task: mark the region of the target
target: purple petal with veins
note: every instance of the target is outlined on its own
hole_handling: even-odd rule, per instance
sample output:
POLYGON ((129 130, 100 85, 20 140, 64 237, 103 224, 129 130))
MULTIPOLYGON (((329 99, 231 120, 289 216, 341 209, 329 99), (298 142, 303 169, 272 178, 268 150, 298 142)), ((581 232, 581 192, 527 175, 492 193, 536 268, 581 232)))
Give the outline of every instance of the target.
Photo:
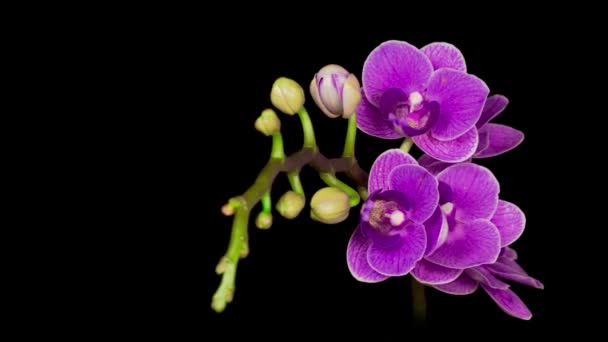
POLYGON ((391 149, 384 152, 376 158, 370 170, 368 186, 368 192, 372 193, 372 192, 383 189, 388 191, 389 187, 389 175, 392 170, 398 166, 408 164, 417 164, 416 160, 410 155, 398 149, 391 149))
POLYGON ((524 214, 519 207, 507 201, 499 200, 497 208, 490 221, 495 224, 499 231, 501 238, 501 246, 504 247, 509 245, 515 241, 520 237, 524 230, 526 222, 526 219, 524 214))
POLYGON ((442 171, 453 164, 444 162, 433 158, 426 154, 423 154, 418 160, 418 164, 423 167, 427 169, 431 174, 436 175, 440 172, 442 171))
POLYGON ((410 205, 409 212, 409 218, 414 221, 420 223, 425 221, 431 217, 437 206, 439 199, 438 184, 436 178, 423 168, 417 165, 401 165, 392 170, 389 176, 389 180, 390 188, 399 191, 405 195, 410 205))
POLYGON ((388 248, 384 248, 372 243, 367 254, 367 261, 372 268, 379 273, 390 276, 401 276, 410 272, 418 261, 422 258, 426 245, 426 237, 423 224, 413 223, 411 223, 406 226, 404 234, 402 236, 402 243, 388 248))
POLYGON ((518 257, 517 252, 513 249, 509 247, 503 247, 501 251, 500 256, 511 260, 516 260, 518 257))
POLYGON ((486 84, 480 79, 472 75, 451 69, 444 68, 436 71, 429 81, 426 97, 427 101, 434 101, 439 104, 440 112, 437 123, 431 128, 431 132, 434 138, 441 141, 446 141, 455 139, 462 135, 473 127, 480 117, 482 109, 486 100, 489 90, 486 84))
POLYGON ((480 219, 464 224, 459 223, 451 227, 446 240, 435 252, 427 256, 427 260, 445 267, 452 268, 467 268, 495 262, 500 251, 500 237, 497 228, 487 220, 480 219))
POLYGON ((387 115, 385 115, 367 99, 364 92, 362 92, 362 98, 356 109, 356 115, 357 127, 362 131, 369 135, 385 139, 398 139, 403 137, 401 133, 396 132, 393 123, 389 120, 387 115))
POLYGON ((513 271, 513 270, 499 266, 496 263, 491 265, 484 266, 495 276, 505 280, 515 281, 515 282, 535 288, 540 289, 544 289, 544 284, 538 280, 528 275, 513 271))
POLYGON ((447 220, 443 212, 440 207, 437 207, 434 213, 428 220, 424 222, 425 227, 427 236, 427 245, 424 256, 434 253, 433 252, 444 242, 447 237, 448 231, 448 225, 447 220))
POLYGON ((472 157, 476 150, 478 145, 478 134, 476 128, 474 126, 464 134, 453 140, 445 141, 441 141, 433 137, 432 132, 427 132, 424 134, 412 137, 414 142, 423 152, 436 159, 441 161, 453 163, 462 162, 472 157))
POLYGON ((388 276, 383 275, 373 270, 369 265, 367 261, 367 251, 371 245, 371 241, 363 236, 359 227, 356 228, 352 235, 347 248, 347 264, 350 271, 354 278, 363 282, 374 283, 382 281, 388 278, 388 276))
POLYGON ((477 152, 472 156, 475 158, 486 158, 500 155, 513 149, 523 142, 524 138, 524 134, 520 131, 508 126, 497 124, 489 123, 480 128, 479 131, 480 138, 487 136, 487 145, 479 147, 477 152))
POLYGON ((481 127, 497 116, 502 113, 510 101, 505 96, 501 95, 493 95, 488 97, 484 105, 480 118, 476 124, 477 128, 481 127))
POLYGON ((458 278, 453 281, 449 283, 438 285, 434 285, 435 288, 443 292, 454 295, 468 295, 473 293, 477 290, 478 286, 478 282, 474 280, 464 273, 462 273, 458 278))
POLYGON ((407 94, 422 90, 428 81, 433 71, 433 67, 427 56, 414 46, 406 42, 393 40, 382 43, 371 52, 364 63, 362 75, 363 87, 369 101, 375 105, 379 105, 381 96, 388 90, 392 88, 402 89, 407 94))
POLYGON ((452 269, 440 266, 436 264, 430 262, 424 259, 419 261, 411 272, 414 277, 415 278, 422 283, 434 285, 445 284, 453 281, 457 278, 462 274, 463 270, 459 269, 452 269))
POLYGON ((436 42, 424 46, 421 50, 430 60, 435 70, 442 68, 449 68, 464 72, 466 72, 466 65, 464 57, 458 48, 451 44, 442 42, 436 42))
POLYGON ((486 269, 483 266, 479 267, 470 268, 465 271, 468 276, 477 281, 483 284, 496 289, 500 289, 504 290, 509 288, 510 286, 496 278, 486 269))
POLYGON ((508 314, 521 319, 525 320, 529 320, 532 316, 532 314, 527 307, 523 302, 513 291, 509 289, 505 290, 495 289, 485 285, 481 284, 482 287, 488 294, 498 305, 502 310, 508 314))
POLYGON ((496 178, 487 168, 471 163, 455 164, 447 168, 436 176, 441 183, 445 183, 451 189, 452 197, 455 213, 455 218, 460 221, 466 222, 477 219, 491 219, 492 216, 498 204, 499 184, 496 178))

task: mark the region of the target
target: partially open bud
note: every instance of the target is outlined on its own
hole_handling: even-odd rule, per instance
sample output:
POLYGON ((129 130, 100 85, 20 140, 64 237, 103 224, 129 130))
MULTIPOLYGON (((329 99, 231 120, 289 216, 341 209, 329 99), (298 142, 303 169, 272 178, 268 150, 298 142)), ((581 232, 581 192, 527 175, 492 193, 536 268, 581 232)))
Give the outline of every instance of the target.
POLYGON ((317 191, 313 196, 310 204, 311 206, 311 218, 317 221, 328 224, 335 224, 343 221, 349 216, 350 209, 349 196, 343 191, 334 187, 326 187, 317 191))
POLYGON ((260 212, 257 217, 255 222, 256 226, 260 229, 269 229, 272 225, 273 221, 272 214, 270 213, 264 212, 260 212))
POLYGON ((304 91, 298 83, 288 78, 280 77, 273 84, 271 92, 271 101, 274 106, 282 112, 286 114, 293 115, 297 113, 303 106, 305 101, 305 96, 304 91))
POLYGON ((279 131, 281 127, 281 123, 275 112, 271 109, 265 109, 261 114, 255 121, 255 128, 264 135, 269 136, 279 131))
POLYGON ((348 118, 353 114, 361 99, 360 83, 354 74, 349 73, 346 69, 338 65, 331 64, 322 68, 314 77, 310 85, 310 91, 313 98, 318 107, 328 116, 332 118, 336 118, 340 116, 344 118, 348 118))
POLYGON ((276 205, 277 211, 283 216, 288 219, 292 219, 298 216, 301 211, 305 205, 305 198, 301 195, 293 191, 289 191, 282 195, 276 205))

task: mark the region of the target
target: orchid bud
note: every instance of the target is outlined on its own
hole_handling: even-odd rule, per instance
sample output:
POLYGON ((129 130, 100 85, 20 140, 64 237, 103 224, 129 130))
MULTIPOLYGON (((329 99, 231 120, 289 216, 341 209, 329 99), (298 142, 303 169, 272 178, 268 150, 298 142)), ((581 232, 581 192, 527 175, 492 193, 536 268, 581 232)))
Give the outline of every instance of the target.
POLYGON ((260 229, 269 229, 272 225, 273 220, 272 215, 271 213, 265 212, 260 212, 257 217, 255 222, 256 226, 260 229))
POLYGON ((350 209, 349 196, 343 191, 334 187, 326 187, 317 191, 313 196, 310 204, 311 206, 311 218, 317 221, 328 224, 335 224, 343 221, 349 216, 350 209))
POLYGON ((264 135, 269 136, 279 131, 281 127, 281 123, 275 112, 271 109, 265 109, 261 114, 255 121, 255 128, 264 135))
POLYGON ((322 68, 314 77, 310 85, 310 91, 315 103, 325 114, 331 118, 336 118, 340 116, 344 118, 348 118, 353 114, 361 99, 360 83, 354 74, 349 73, 346 69, 338 65, 331 64, 322 68))
POLYGON ((271 92, 271 101, 274 106, 282 112, 286 114, 293 115, 297 113, 303 106, 305 101, 305 96, 304 91, 298 83, 288 78, 280 77, 273 84, 271 92))
POLYGON ((301 211, 305 205, 305 197, 293 191, 288 191, 279 199, 276 205, 277 211, 284 217, 288 219, 292 219, 298 216, 301 211))

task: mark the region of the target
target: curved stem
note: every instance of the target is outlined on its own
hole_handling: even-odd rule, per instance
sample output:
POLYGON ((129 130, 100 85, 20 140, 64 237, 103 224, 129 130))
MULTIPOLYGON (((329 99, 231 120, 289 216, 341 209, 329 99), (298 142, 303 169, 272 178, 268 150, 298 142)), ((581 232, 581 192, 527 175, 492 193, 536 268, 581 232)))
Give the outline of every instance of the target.
POLYGON ((338 188, 342 190, 349 196, 350 200, 350 206, 353 207, 359 204, 360 200, 360 197, 358 192, 346 184, 342 182, 332 173, 320 173, 320 177, 327 185, 332 186, 338 188))
POLYGON ((423 325, 426 319, 426 305, 425 290, 424 285, 415 280, 412 276, 411 278, 412 294, 412 306, 414 319, 417 324, 423 325))
POLYGON ((407 153, 409 153, 410 150, 413 145, 413 141, 412 138, 408 137, 403 141, 403 142, 400 147, 401 150, 407 153))
POLYGON ((347 134, 346 135, 344 150, 342 156, 345 157, 353 157, 354 159, 355 153, 355 144, 357 128, 356 123, 356 113, 353 113, 348 120, 347 134))
POLYGON ((300 169, 293 171, 287 173, 288 179, 293 191, 305 197, 304 189, 303 189, 299 176, 300 169))
POLYGON ((229 246, 226 254, 219 264, 217 269, 218 273, 224 273, 219 287, 212 298, 212 308, 218 312, 222 312, 225 308, 227 303, 232 301, 234 293, 236 272, 239 259, 246 247, 247 237, 247 228, 249 216, 249 209, 245 206, 241 206, 236 209, 229 246))
POLYGON ((304 136, 304 148, 316 148, 316 141, 313 127, 308 113, 303 106, 298 112, 301 122, 303 130, 304 136))
POLYGON ((271 158, 274 159, 278 159, 282 160, 285 159, 285 158, 282 135, 280 131, 273 134, 272 135, 272 143, 271 158))
POLYGON ((247 234, 247 227, 250 210, 269 192, 276 177, 281 172, 293 172, 299 170, 305 165, 309 164, 321 174, 326 174, 325 178, 330 185, 338 187, 348 193, 354 204, 357 193, 347 185, 341 182, 334 176, 334 172, 344 172, 357 184, 359 189, 367 189, 367 175, 353 158, 346 158, 328 159, 314 148, 304 148, 282 160, 271 158, 258 175, 255 181, 242 195, 230 199, 228 203, 235 212, 231 236, 227 253, 220 261, 216 269, 217 273, 222 275, 222 280, 212 300, 212 308, 218 312, 222 312, 231 300, 234 292, 237 265, 240 255, 248 253, 247 234))

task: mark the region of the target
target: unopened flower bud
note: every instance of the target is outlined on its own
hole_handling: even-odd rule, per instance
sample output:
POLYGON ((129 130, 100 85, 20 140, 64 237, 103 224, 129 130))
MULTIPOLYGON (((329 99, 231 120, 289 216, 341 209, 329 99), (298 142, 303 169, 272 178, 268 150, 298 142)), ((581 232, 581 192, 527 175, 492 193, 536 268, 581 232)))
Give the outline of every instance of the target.
POLYGON ((255 121, 255 128, 264 135, 269 136, 279 131, 281 127, 281 123, 274 110, 270 109, 265 109, 261 114, 255 121))
POLYGON ((222 206, 221 211, 225 216, 232 216, 234 213, 234 207, 229 204, 226 204, 222 206))
POLYGON ((343 221, 349 216, 350 209, 349 196, 343 191, 334 187, 326 187, 317 191, 313 196, 311 200, 311 218, 317 221, 328 224, 335 224, 343 221))
POLYGON ((272 214, 270 213, 264 212, 260 212, 257 217, 255 222, 256 226, 260 229, 269 229, 272 225, 273 221, 272 214))
POLYGON ((289 191, 282 195, 276 205, 277 211, 284 217, 288 219, 292 219, 298 216, 301 211, 305 205, 305 198, 301 195, 293 191, 289 191))
POLYGON ((274 106, 282 112, 286 114, 293 115, 297 113, 303 106, 305 101, 305 96, 304 91, 298 83, 288 78, 280 77, 273 84, 271 92, 271 101, 274 106))
POLYGON ((340 116, 344 118, 348 118, 353 114, 361 99, 360 83, 354 74, 349 73, 346 69, 338 65, 331 64, 322 68, 314 77, 310 85, 310 91, 315 103, 326 115, 332 118, 336 118, 340 116))

